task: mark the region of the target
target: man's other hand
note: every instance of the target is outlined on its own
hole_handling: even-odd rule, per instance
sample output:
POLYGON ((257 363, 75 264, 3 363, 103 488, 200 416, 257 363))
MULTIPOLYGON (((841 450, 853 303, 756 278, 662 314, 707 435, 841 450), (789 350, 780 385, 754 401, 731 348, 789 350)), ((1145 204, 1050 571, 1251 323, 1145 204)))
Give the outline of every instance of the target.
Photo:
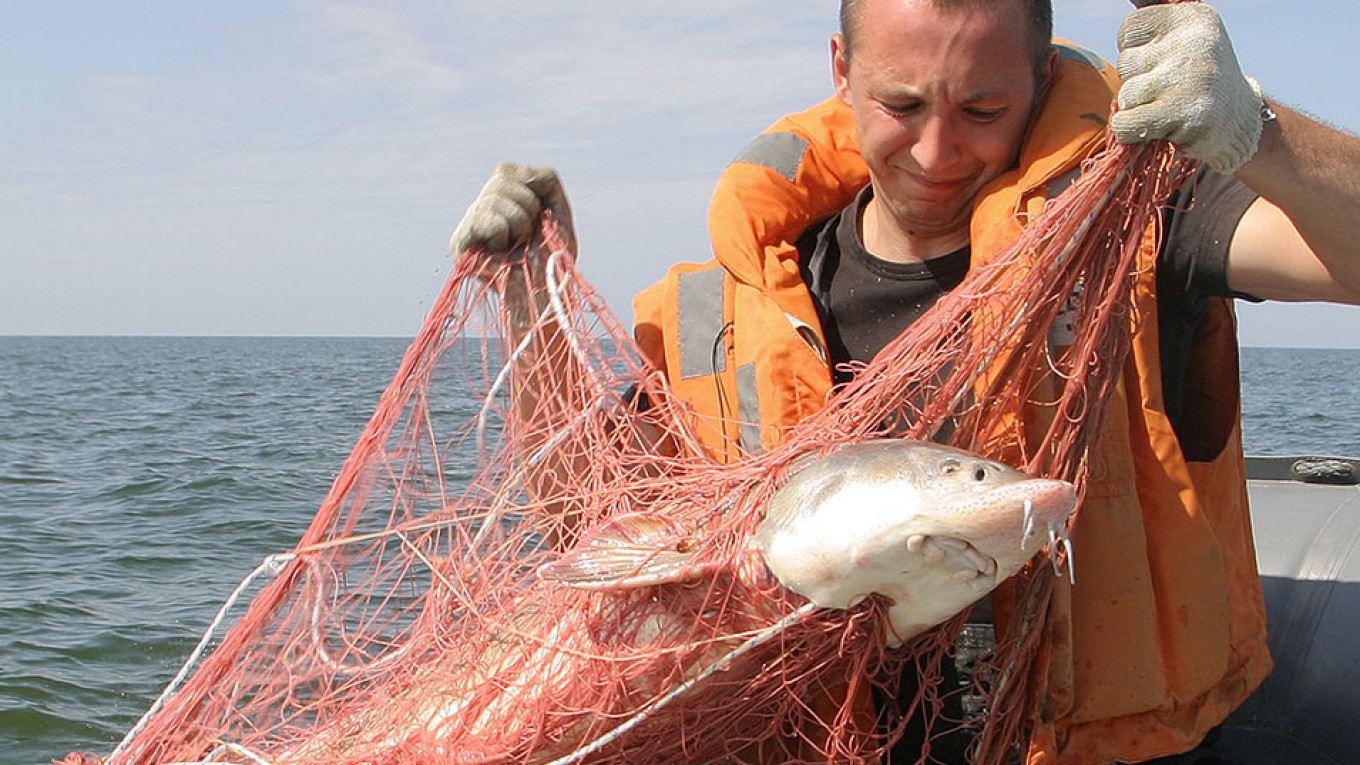
POLYGON ((557 172, 550 167, 532 168, 503 161, 496 167, 454 231, 450 241, 450 250, 455 256, 475 245, 480 245, 489 253, 504 253, 531 233, 543 207, 551 209, 557 222, 559 235, 574 257, 577 251, 569 205, 557 172))
POLYGON ((1118 108, 1110 123, 1117 138, 1125 144, 1167 138, 1191 158, 1200 159, 1219 172, 1233 173, 1253 157, 1258 147, 1262 126, 1262 95, 1258 85, 1243 74, 1218 11, 1204 3, 1149 4, 1134 10, 1120 27, 1118 70, 1124 82, 1118 96, 1118 108))

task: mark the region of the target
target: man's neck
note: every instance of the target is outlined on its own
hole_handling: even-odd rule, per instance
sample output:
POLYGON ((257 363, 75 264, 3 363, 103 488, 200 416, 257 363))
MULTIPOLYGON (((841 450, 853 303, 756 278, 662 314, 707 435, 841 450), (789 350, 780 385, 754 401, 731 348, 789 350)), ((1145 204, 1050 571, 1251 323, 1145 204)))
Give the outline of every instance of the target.
POLYGON ((875 196, 868 201, 861 213, 860 229, 866 251, 880 260, 901 263, 919 262, 947 255, 969 245, 970 233, 966 226, 956 230, 925 236, 911 233, 898 223, 875 196))

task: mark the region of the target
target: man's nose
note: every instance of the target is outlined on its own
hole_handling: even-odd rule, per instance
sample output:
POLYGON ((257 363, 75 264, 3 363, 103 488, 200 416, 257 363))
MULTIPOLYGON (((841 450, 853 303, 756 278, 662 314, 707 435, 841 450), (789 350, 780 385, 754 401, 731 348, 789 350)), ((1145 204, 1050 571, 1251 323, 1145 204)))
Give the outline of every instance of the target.
POLYGON ((918 165, 928 174, 945 170, 959 157, 958 130, 946 115, 932 114, 927 116, 921 127, 921 131, 912 153, 918 165))

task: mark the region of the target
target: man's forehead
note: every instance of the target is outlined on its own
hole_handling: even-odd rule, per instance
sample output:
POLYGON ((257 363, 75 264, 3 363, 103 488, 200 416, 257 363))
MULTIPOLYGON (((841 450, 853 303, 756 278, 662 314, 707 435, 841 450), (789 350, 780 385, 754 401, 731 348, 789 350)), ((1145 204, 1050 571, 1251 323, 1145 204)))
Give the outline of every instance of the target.
POLYGON ((1027 16, 1029 4, 1026 0, 846 0, 844 5, 851 15, 868 14, 875 14, 896 8, 915 6, 921 6, 942 12, 957 13, 992 13, 1015 10, 1027 16))
MULTIPOLYGON (((869 9, 855 44, 856 54, 862 51, 880 60, 907 59, 927 60, 933 57, 950 57, 955 68, 975 59, 983 68, 995 64, 998 60, 1013 59, 1028 67, 1032 51, 1029 27, 1014 7, 1005 10, 975 6, 972 11, 938 8, 933 0, 870 0, 869 9)), ((985 3, 989 0, 972 0, 985 3)))

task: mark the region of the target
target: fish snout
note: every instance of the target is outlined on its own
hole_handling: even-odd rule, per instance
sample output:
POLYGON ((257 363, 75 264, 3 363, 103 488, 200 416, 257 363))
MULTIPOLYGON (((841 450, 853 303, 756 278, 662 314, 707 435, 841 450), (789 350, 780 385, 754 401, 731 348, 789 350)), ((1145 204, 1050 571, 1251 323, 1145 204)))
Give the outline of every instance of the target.
POLYGON ((1068 521, 1076 507, 1078 497, 1074 486, 1064 481, 1049 479, 1030 479, 1022 484, 1025 490, 1022 521, 1023 527, 1020 544, 1024 557, 1030 556, 1047 542, 1050 548, 1055 574, 1061 574, 1059 555, 1065 560, 1069 578, 1075 582, 1072 566, 1072 543, 1066 528, 1068 521), (1047 533, 1039 533, 1042 528, 1047 533))
POLYGON ((1053 479, 1039 479, 1035 478, 1023 483, 1026 495, 1025 500, 1032 506, 1035 519, 1039 524, 1045 525, 1051 523, 1061 524, 1066 522, 1075 509, 1077 502, 1077 494, 1074 486, 1069 482, 1053 479))

